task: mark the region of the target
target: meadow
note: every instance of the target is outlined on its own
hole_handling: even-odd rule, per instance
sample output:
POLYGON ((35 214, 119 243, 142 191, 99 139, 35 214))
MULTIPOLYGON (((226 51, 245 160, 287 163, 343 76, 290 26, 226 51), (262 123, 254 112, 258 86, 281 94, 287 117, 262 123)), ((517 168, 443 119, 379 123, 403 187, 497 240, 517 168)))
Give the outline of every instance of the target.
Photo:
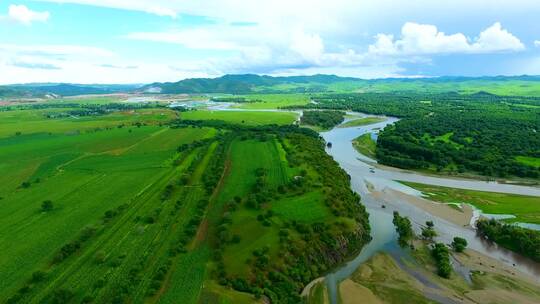
POLYGON ((373 159, 375 159, 376 155, 376 142, 371 138, 372 134, 370 133, 366 133, 354 139, 352 143, 354 148, 360 153, 364 155, 373 159))
POLYGON ((310 101, 310 97, 305 94, 252 94, 248 95, 239 95, 250 100, 255 100, 256 102, 241 103, 238 107, 244 109, 278 109, 282 107, 291 106, 299 106, 308 104, 310 101))
POLYGON ((362 118, 350 120, 338 126, 342 128, 355 127, 373 124, 385 121, 386 120, 385 118, 377 117, 364 117, 366 118, 362 118))
POLYGON ((197 111, 190 111, 181 113, 181 118, 189 120, 217 120, 231 123, 248 125, 252 126, 256 125, 273 124, 277 124, 284 125, 293 123, 297 117, 297 113, 288 112, 284 112, 244 111, 216 111, 201 110, 197 111))

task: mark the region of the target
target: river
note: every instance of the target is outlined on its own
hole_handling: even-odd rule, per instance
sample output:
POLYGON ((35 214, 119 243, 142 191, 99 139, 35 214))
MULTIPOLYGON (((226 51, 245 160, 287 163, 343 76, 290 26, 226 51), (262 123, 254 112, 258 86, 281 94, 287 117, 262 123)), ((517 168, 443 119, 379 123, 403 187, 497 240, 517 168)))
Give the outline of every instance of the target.
MULTIPOLYGON (((469 248, 496 259, 509 266, 514 266, 518 270, 534 277, 540 282, 540 264, 488 242, 476 235, 476 231, 469 226, 461 226, 435 216, 397 197, 390 201, 377 199, 368 188, 378 190, 391 189, 408 194, 419 195, 418 191, 396 182, 398 180, 422 183, 456 188, 527 195, 540 196, 540 188, 471 180, 426 176, 418 173, 381 167, 373 168, 373 160, 357 152, 352 145, 352 140, 365 133, 374 132, 396 122, 398 118, 386 117, 384 122, 359 127, 343 128, 337 127, 327 132, 320 133, 326 142, 332 142, 332 147, 326 150, 351 177, 351 186, 353 190, 361 195, 362 201, 369 213, 372 241, 366 245, 356 257, 335 271, 326 276, 326 281, 329 292, 331 304, 337 303, 337 287, 339 282, 347 278, 364 262, 378 252, 388 252, 394 256, 402 250, 396 245, 397 236, 392 221, 393 211, 397 211, 401 214, 409 217, 413 223, 415 230, 420 232, 420 226, 428 220, 432 220, 439 235, 435 240, 449 244, 455 235, 463 237, 469 242, 469 248)), ((348 113, 359 118, 365 115, 358 113, 348 113)), ((444 299, 432 299, 438 302, 445 302, 444 299)))

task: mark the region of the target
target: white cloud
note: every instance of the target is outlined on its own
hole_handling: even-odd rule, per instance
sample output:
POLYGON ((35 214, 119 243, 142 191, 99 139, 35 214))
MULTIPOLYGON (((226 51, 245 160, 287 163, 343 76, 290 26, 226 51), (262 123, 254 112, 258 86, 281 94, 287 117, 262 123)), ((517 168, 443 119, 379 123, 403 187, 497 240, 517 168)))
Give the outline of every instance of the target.
POLYGON ((290 45, 290 49, 304 59, 311 62, 316 63, 320 62, 324 53, 324 44, 322 38, 317 34, 306 34, 304 31, 298 30, 292 34, 292 40, 290 45))
POLYGON ((393 36, 384 34, 377 34, 375 43, 369 46, 369 53, 376 55, 422 55, 441 54, 464 53, 483 53, 502 52, 519 51, 525 49, 523 43, 516 37, 502 27, 498 21, 480 33, 478 37, 471 40, 461 33, 447 34, 438 30, 436 26, 431 25, 408 22, 402 26, 400 39, 395 40, 393 36))
POLYGON ((540 40, 536 40, 535 39, 534 44, 536 47, 540 47, 540 40))
POLYGON ((362 70, 374 70, 378 68, 386 75, 394 75, 401 71, 397 64, 405 62, 430 62, 430 56, 437 54, 469 53, 485 53, 524 50, 523 44, 497 22, 481 32, 477 38, 469 39, 463 33, 447 34, 438 30, 436 26, 407 22, 402 27, 399 39, 389 34, 377 34, 374 43, 368 46, 367 51, 360 48, 338 48, 328 49, 323 36, 316 32, 310 32, 301 27, 283 29, 278 25, 257 24, 249 27, 233 27, 228 24, 216 24, 188 29, 163 32, 139 32, 127 34, 126 38, 130 39, 177 44, 193 49, 203 49, 233 52, 225 59, 213 59, 207 60, 212 70, 228 73, 242 73, 246 72, 265 73, 277 73, 283 71, 293 71, 307 70, 311 68, 340 70, 349 69, 360 75, 362 70))
POLYGON ((479 36, 475 41, 473 45, 471 46, 474 52, 480 52, 485 53, 489 52, 510 51, 520 51, 525 49, 524 44, 516 37, 505 29, 503 29, 500 23, 496 22, 495 24, 481 32, 479 36))
POLYGON ((46 12, 41 12, 33 11, 24 5, 10 5, 8 10, 8 14, 7 19, 11 21, 21 23, 25 25, 29 25, 33 22, 45 22, 50 18, 50 13, 45 11, 46 12))

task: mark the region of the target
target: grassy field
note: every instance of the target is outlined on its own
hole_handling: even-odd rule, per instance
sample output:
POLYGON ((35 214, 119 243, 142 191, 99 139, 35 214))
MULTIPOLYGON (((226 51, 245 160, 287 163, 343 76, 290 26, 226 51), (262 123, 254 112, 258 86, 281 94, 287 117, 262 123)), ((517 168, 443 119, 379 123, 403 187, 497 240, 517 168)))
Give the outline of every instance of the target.
POLYGON ((353 145, 356 150, 360 153, 373 159, 375 159, 376 143, 371 137, 371 133, 366 133, 368 134, 364 134, 353 140, 353 145))
MULTIPOLYGON (((172 203, 163 204, 162 191, 172 178, 198 162, 197 151, 184 155, 178 155, 175 148, 179 145, 214 136, 215 129, 170 129, 163 127, 147 126, 145 127, 117 128, 78 134, 35 134, 15 136, 0 140, 1 157, 6 160, 1 168, 3 180, 1 191, 2 201, 0 227, 2 231, 0 239, 4 244, 14 244, 2 252, 0 293, 5 296, 11 295, 38 270, 45 272, 48 279, 38 284, 32 284, 30 296, 34 299, 49 299, 57 290, 71 290, 74 298, 92 297, 98 301, 115 296, 120 285, 124 284, 130 272, 130 266, 141 265, 149 268, 141 277, 142 282, 151 278, 155 268, 164 262, 163 257, 166 249, 173 240, 174 233, 189 216, 177 219, 168 212, 173 210, 172 203), (70 255, 58 262, 54 262, 61 246, 76 242, 81 247, 76 254, 70 255), (42 211, 41 204, 45 200, 53 201, 53 211, 42 211), (147 216, 159 221, 157 225, 150 224, 147 216), (98 290, 92 287, 97 281, 103 282, 98 290), (86 231, 91 231, 87 237, 80 236, 86 231), (24 242, 20 241, 20 235, 25 235, 24 242), (25 181, 30 184, 21 187, 25 181)), ((189 214, 199 195, 193 190, 186 198, 180 189, 174 194, 184 198, 184 212, 189 214)), ((145 287, 134 298, 146 299, 145 287)))
POLYGON ((486 92, 499 95, 520 96, 540 96, 540 85, 537 81, 521 80, 498 80, 494 79, 490 80, 473 79, 469 79, 465 81, 453 81, 427 82, 423 80, 391 81, 382 81, 357 85, 356 91, 365 92, 390 92, 401 91, 434 93, 437 92, 457 92, 461 94, 471 94, 479 92, 486 92))
POLYGON ((254 94, 252 95, 242 95, 241 97, 251 100, 258 100, 258 102, 247 103, 243 103, 239 104, 239 107, 245 109, 277 109, 282 107, 291 106, 299 106, 308 104, 310 100, 309 96, 305 94, 254 94))
POLYGON ((71 117, 56 119, 52 119, 46 118, 47 115, 64 112, 70 108, 62 109, 49 109, 10 111, 0 111, 0 138, 9 137, 17 134, 50 133, 56 134, 61 133, 67 133, 74 134, 94 130, 98 128, 113 128, 122 125, 130 125, 137 122, 151 124, 165 123, 176 115, 173 111, 166 109, 144 109, 132 111, 120 112, 102 116, 71 117))
POLYGON ((515 158, 517 161, 522 163, 528 165, 538 168, 540 167, 540 158, 530 157, 519 156, 515 158))
POLYGON ((297 114, 289 112, 266 112, 248 111, 250 112, 242 111, 190 111, 181 113, 181 119, 198 120, 220 120, 231 123, 251 125, 276 124, 281 124, 281 125, 293 123, 297 118, 297 114))
POLYGON ((324 221, 329 215, 329 211, 323 203, 322 205, 322 194, 317 191, 307 193, 301 196, 299 196, 284 198, 273 203, 271 209, 279 216, 286 220, 290 220, 310 222, 324 221))
POLYGON ((509 214, 514 215, 517 217, 507 221, 511 221, 540 224, 540 198, 536 197, 519 195, 496 193, 451 188, 434 186, 422 184, 406 182, 402 183, 421 191, 425 194, 432 200, 444 203, 468 203, 482 210, 482 212, 490 214, 509 214))
POLYGON ((377 117, 366 117, 364 118, 363 118, 351 120, 340 125, 339 126, 340 128, 344 128, 361 126, 373 124, 385 121, 386 120, 385 118, 377 117))
MULTIPOLYGON (((232 200, 235 196, 246 197, 255 185, 256 179, 256 169, 263 168, 267 173, 265 181, 269 187, 275 187, 286 184, 292 176, 292 172, 281 160, 279 150, 282 149, 276 141, 261 142, 255 141, 236 141, 231 145, 230 173, 225 181, 218 200, 223 203, 232 200)), ((231 233, 240 236, 241 240, 238 244, 230 245, 224 253, 224 259, 228 272, 235 274, 245 274, 247 270, 246 259, 252 254, 253 250, 263 246, 268 246, 272 248, 277 248, 278 241, 278 230, 264 227, 262 223, 256 219, 259 211, 246 207, 234 213, 231 222, 241 224, 231 227, 231 233)))
MULTIPOLYGON (((283 244, 319 253, 333 236, 358 230, 361 213, 353 213, 359 199, 351 192, 336 189, 349 189, 347 177, 325 153, 323 144, 315 137, 295 128, 272 126, 238 130, 232 125, 223 125, 218 128, 180 124, 174 111, 162 108, 123 110, 66 116, 73 109, 54 106, 44 109, 11 110, 0 112, 0 122, 3 126, 0 143, 0 243, 9 244, 0 255, 0 302, 29 303, 257 303, 258 289, 251 289, 252 295, 239 285, 257 276, 258 264, 253 260, 254 252, 261 252, 274 265, 303 265, 289 259, 296 259, 283 244), (309 237, 316 246, 305 242, 309 237)), ((224 112, 194 111, 181 114, 194 115, 188 119, 215 119, 255 126, 271 123, 289 124, 297 117, 294 113, 268 112, 224 112)), ((304 277, 286 277, 292 294, 279 296, 296 299, 304 281, 328 267, 319 257, 318 263, 304 271, 304 277)), ((275 296, 283 285, 278 282, 263 293, 275 296)))

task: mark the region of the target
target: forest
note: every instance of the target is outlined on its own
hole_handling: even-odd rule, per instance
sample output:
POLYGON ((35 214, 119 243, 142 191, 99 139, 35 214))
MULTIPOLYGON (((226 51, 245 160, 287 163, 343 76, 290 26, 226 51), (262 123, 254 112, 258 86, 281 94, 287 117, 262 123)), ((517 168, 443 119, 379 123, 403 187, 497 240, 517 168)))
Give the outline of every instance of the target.
POLYGON ((301 123, 305 125, 315 126, 319 127, 323 129, 330 129, 344 121, 344 117, 345 113, 341 111, 334 111, 323 110, 319 111, 304 111, 301 119, 301 123))
POLYGON ((451 93, 437 94, 389 93, 336 94, 318 96, 312 99, 317 103, 303 106, 305 108, 351 110, 373 114, 388 115, 402 118, 398 122, 380 132, 378 138, 376 156, 381 163, 402 168, 427 170, 435 172, 445 172, 454 174, 468 172, 495 177, 514 176, 537 179, 540 175, 540 169, 532 160, 540 159, 540 136, 537 132, 540 128, 540 99, 536 97, 499 96, 483 92, 467 95, 451 93))

